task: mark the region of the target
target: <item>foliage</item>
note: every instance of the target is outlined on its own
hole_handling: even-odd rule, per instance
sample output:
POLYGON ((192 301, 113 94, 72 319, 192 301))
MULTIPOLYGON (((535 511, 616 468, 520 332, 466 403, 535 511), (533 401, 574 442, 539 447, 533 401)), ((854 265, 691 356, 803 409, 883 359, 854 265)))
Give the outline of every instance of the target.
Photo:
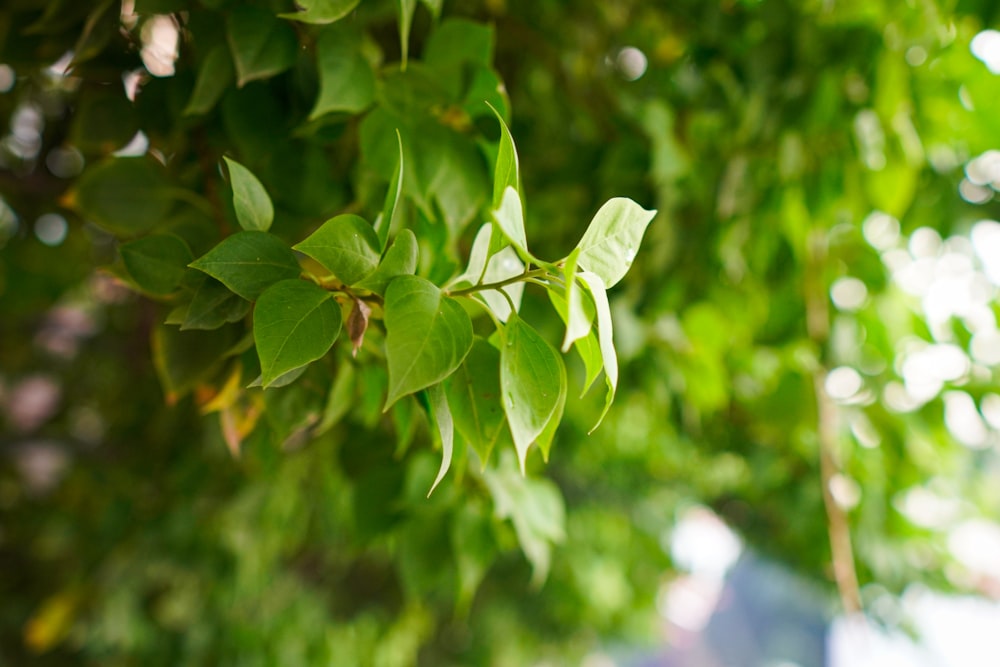
POLYGON ((969 41, 995 18, 988 4, 928 2, 902 12, 890 2, 593 3, 346 0, 137 0, 133 3, 18 0, 0 11, 0 60, 14 79, 0 106, 12 129, 0 146, 1 399, 7 433, 0 470, 0 551, 1 575, 0 658, 49 664, 527 664, 547 657, 571 663, 607 638, 644 642, 656 637, 655 599, 672 566, 668 540, 676 515, 694 502, 714 508, 754 546, 837 592, 849 607, 918 581, 941 587, 975 588, 975 574, 946 547, 953 526, 997 511, 996 387, 994 260, 981 241, 994 228, 973 223, 993 213, 992 185, 970 166, 994 148, 996 77, 969 52, 969 41), (58 393, 53 408, 31 419, 16 397, 33 380, 58 393), (957 358, 958 372, 913 374, 922 354, 957 358), (962 497, 936 518, 913 511, 914 498, 962 497), (943 286, 908 279, 906 272, 955 279, 943 286))

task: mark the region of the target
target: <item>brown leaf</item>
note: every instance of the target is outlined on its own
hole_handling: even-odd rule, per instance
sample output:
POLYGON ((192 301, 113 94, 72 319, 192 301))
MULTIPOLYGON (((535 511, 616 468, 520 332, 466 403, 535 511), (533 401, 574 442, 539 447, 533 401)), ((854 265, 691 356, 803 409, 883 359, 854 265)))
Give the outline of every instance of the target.
POLYGON ((353 345, 352 356, 356 357, 358 351, 363 343, 364 336, 368 326, 369 317, 371 313, 371 308, 363 300, 355 299, 353 307, 347 321, 347 330, 353 345))

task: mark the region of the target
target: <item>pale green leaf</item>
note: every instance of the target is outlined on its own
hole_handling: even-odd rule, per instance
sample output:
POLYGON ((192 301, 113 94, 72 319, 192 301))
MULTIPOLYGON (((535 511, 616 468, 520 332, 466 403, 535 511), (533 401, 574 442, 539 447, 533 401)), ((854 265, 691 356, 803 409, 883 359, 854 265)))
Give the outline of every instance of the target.
POLYGON ((310 282, 302 280, 284 280, 273 285, 261 295, 254 310, 253 323, 254 337, 261 366, 262 383, 265 388, 271 385, 281 376, 320 358, 325 355, 339 335, 342 323, 341 311, 329 292, 310 282))
POLYGON ((375 271, 362 280, 353 285, 358 288, 369 290, 383 296, 390 281, 397 276, 412 274, 416 271, 418 260, 418 242, 413 232, 408 229, 403 229, 396 237, 393 243, 386 252, 375 271))
POLYGON ((316 260, 345 284, 352 285, 372 274, 378 266, 380 258, 378 237, 370 224, 361 217, 351 214, 343 214, 330 219, 312 234, 293 248, 316 260))
POLYGON ((606 288, 610 288, 619 282, 629 269, 636 255, 646 228, 657 212, 645 210, 629 198, 613 198, 604 204, 595 216, 577 246, 580 251, 579 266, 583 269, 599 276, 606 288))
POLYGON ((490 249, 493 227, 492 223, 486 223, 480 227, 475 237, 470 251, 469 260, 465 271, 450 282, 453 286, 465 283, 469 285, 477 285, 483 282, 483 277, 490 254, 490 249))
POLYGON ((567 317, 567 327, 562 346, 562 352, 566 353, 573 342, 587 335, 591 329, 591 319, 585 310, 583 297, 576 279, 577 261, 581 250, 575 249, 566 260, 563 271, 565 280, 566 300, 568 308, 567 317))
MULTIPOLYGON (((585 376, 581 397, 586 394, 603 369, 603 361, 597 337, 592 328, 586 335, 576 340, 573 345, 584 364, 585 376)), ((549 289, 548 294, 553 305, 563 322, 568 325, 568 305, 564 296, 553 289, 549 289)))
POLYGON ((613 328, 610 309, 603 280, 597 275, 587 272, 580 272, 579 277, 588 288, 595 304, 598 329, 598 336, 608 390, 603 410, 595 425, 590 429, 591 433, 600 425, 607 413, 613 401, 616 392, 618 380, 618 366, 616 352, 613 340, 613 328))
POLYGON ((177 289, 187 270, 187 264, 192 261, 193 255, 185 242, 174 235, 151 235, 144 238, 122 244, 119 250, 126 268, 140 289, 151 294, 166 295, 177 289))
POLYGON ((493 209, 501 208, 502 202, 506 195, 505 191, 509 188, 514 189, 516 193, 520 193, 519 169, 517 152, 512 136, 503 118, 497 110, 493 109, 501 128, 501 134, 494 174, 493 209))
POLYGON ((238 86, 242 87, 252 81, 271 77, 290 68, 297 58, 298 42, 295 32, 290 25, 277 19, 275 15, 265 9, 246 5, 241 5, 234 8, 230 13, 227 24, 227 36, 237 75, 238 86))
POLYGON ((233 292, 250 301, 255 301, 266 288, 279 281, 298 277, 301 272, 296 256, 283 241, 267 232, 251 231, 242 231, 228 237, 190 266, 216 278, 233 292))
POLYGON ((456 428, 478 455, 483 466, 488 462, 491 452, 506 419, 500 401, 500 351, 478 336, 460 368, 446 381, 446 390, 456 428))
POLYGON ((448 471, 450 467, 453 453, 454 441, 454 425, 452 415, 444 389, 441 383, 430 386, 427 390, 427 395, 430 406, 430 412, 441 442, 442 452, 442 460, 436 477, 427 495, 429 497, 448 471))
POLYGON ((233 196, 233 202, 237 218, 241 227, 245 230, 252 231, 267 231, 273 222, 274 212, 271 200, 263 186, 253 173, 238 162, 228 157, 223 157, 229 169, 233 196))
POLYGON ((522 204, 518 192, 512 187, 508 186, 502 194, 501 203, 492 213, 492 217, 504 235, 526 260, 532 258, 528 251, 524 223, 522 204))
POLYGON ((375 97, 375 75, 369 62, 360 51, 356 40, 346 39, 342 31, 324 31, 317 43, 317 54, 320 82, 320 93, 308 119, 313 120, 325 114, 334 112, 359 113, 371 105, 375 97))
MULTIPOLYGON (((506 322, 510 316, 512 303, 514 311, 519 310, 524 290, 525 282, 518 281, 498 289, 483 290, 477 293, 487 304, 500 321, 506 322)), ((517 254, 512 248, 508 246, 492 256, 489 260, 483 278, 482 283, 496 283, 522 274, 525 268, 517 254)))
POLYGON ((560 401, 560 394, 565 392, 565 369, 561 358, 556 350, 514 312, 505 326, 501 354, 501 384, 503 397, 502 401, 518 456, 519 465, 523 474, 528 449, 543 433, 556 414, 560 401))
POLYGON ((302 11, 279 14, 280 17, 312 24, 326 24, 335 22, 343 18, 356 8, 361 0, 296 0, 296 4, 301 7, 302 11))
POLYGON ((473 338, 471 321, 465 310, 454 300, 443 295, 440 289, 432 283, 420 277, 404 275, 396 278, 390 282, 385 294, 384 321, 386 332, 386 353, 389 376, 388 398, 385 406, 386 410, 400 397, 430 386, 446 378, 459 367, 472 345, 473 338))

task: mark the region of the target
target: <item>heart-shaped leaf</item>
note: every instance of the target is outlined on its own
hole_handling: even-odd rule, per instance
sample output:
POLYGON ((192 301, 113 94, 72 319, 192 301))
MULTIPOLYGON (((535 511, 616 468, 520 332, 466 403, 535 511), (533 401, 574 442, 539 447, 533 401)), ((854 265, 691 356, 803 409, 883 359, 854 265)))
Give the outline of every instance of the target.
POLYGON ((317 44, 317 53, 320 81, 320 94, 309 117, 312 120, 331 112, 357 113, 364 110, 374 101, 376 80, 371 65, 357 47, 354 40, 346 38, 341 31, 326 31, 320 37, 317 44))
POLYGON ((119 250, 126 268, 139 287, 150 294, 163 295, 173 292, 179 285, 187 269, 187 264, 194 258, 186 243, 175 235, 164 235, 152 235, 133 241, 122 244, 119 250))
POLYGON ((386 410, 401 397, 441 381, 455 371, 468 353, 473 341, 472 324, 466 311, 454 300, 443 295, 439 288, 425 279, 415 276, 404 275, 396 278, 389 283, 385 296, 384 321, 386 332, 386 353, 389 376, 389 383, 386 410))
POLYGON ((261 366, 261 384, 266 388, 283 375, 308 364, 326 354, 338 336, 342 325, 341 311, 329 292, 310 282, 302 280, 284 280, 273 285, 261 295, 254 310, 253 323, 254 337, 261 366))
POLYGON ((264 290, 278 281, 295 278, 300 275, 300 267, 294 254, 283 241, 267 232, 243 231, 229 236, 206 254, 194 262, 190 266, 204 272, 220 281, 233 292, 250 301, 256 300, 264 290))
POLYGON ((502 400, 518 456, 519 465, 523 474, 528 449, 543 433, 556 415, 558 407, 564 399, 565 389, 565 368, 558 352, 514 312, 504 328, 504 341, 501 351, 501 384, 503 396, 502 400))
POLYGON ((580 252, 578 265, 583 269, 599 276, 606 288, 614 286, 626 274, 634 259, 647 226, 656 214, 655 210, 645 210, 629 198, 613 198, 604 204, 595 216, 577 246, 580 252))
POLYGON ((379 265, 380 254, 379 249, 380 243, 372 226, 364 219, 356 215, 344 214, 330 219, 312 234, 293 248, 316 260, 345 284, 352 285, 372 274, 379 265))

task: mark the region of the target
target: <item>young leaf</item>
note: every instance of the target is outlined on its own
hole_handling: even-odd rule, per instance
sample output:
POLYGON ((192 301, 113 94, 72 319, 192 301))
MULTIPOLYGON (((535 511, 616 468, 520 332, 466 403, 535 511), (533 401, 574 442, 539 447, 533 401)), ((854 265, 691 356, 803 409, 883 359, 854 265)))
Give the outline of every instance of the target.
POLYGON ((593 432, 600 425, 607 413, 613 401, 616 391, 618 379, 618 367, 616 353, 613 341, 613 329, 610 309, 604 284, 599 276, 588 272, 583 272, 578 275, 587 286, 593 298, 596 309, 597 317, 599 343, 604 366, 606 382, 608 387, 604 408, 598 420, 589 432, 593 432))
POLYGON ((297 0, 296 3, 303 11, 279 14, 280 17, 312 24, 325 24, 332 23, 341 19, 355 9, 361 0, 297 0))
POLYGON ((483 277, 490 254, 490 249, 493 227, 492 223, 486 223, 480 227, 474 239, 470 253, 467 268, 463 273, 452 280, 449 284, 456 285, 465 282, 472 286, 483 282, 483 277))
POLYGON ((227 36, 237 75, 238 86, 242 87, 251 81, 270 77, 280 73, 292 66, 297 58, 298 42, 294 30, 286 23, 277 19, 275 15, 264 9, 252 6, 241 5, 234 8, 230 13, 227 25, 227 36))
POLYGON ((446 390, 457 430, 477 453, 484 468, 488 461, 495 442, 504 424, 505 417, 500 400, 501 393, 499 369, 500 365, 500 351, 478 336, 460 368, 446 382, 446 390))
POLYGON ((255 307, 253 319, 254 337, 261 366, 262 384, 266 388, 282 375, 322 357, 331 347, 338 336, 341 328, 341 311, 329 292, 310 282, 295 279, 275 283, 262 294, 255 307))
MULTIPOLYGON (((491 106, 501 126, 501 135, 496 164, 494 170, 493 209, 501 208, 502 201, 506 195, 507 188, 513 188, 518 194, 520 191, 518 158, 515 145, 511 133, 499 112, 491 106)), ((517 205, 520 209, 520 200, 517 205)))
POLYGON ((382 212, 375 221, 374 226, 380 242, 380 248, 384 249, 392 226, 403 189, 404 169, 404 157, 402 139, 399 129, 397 127, 396 134, 399 151, 399 159, 388 188, 385 199, 382 212))
POLYGON ((360 113, 374 101, 376 80, 371 65, 357 47, 354 40, 346 39, 343 33, 336 30, 322 32, 317 44, 317 54, 320 82, 320 94, 309 116, 310 121, 328 113, 335 112, 360 113))
MULTIPOLYGON (((524 282, 516 282, 498 289, 484 290, 478 293, 494 313, 501 321, 506 322, 510 316, 512 303, 515 311, 519 309, 524 290, 524 282), (508 295, 509 299, 504 297, 501 291, 508 295)), ((484 284, 498 282, 523 274, 525 268, 514 249, 508 246, 490 258, 483 279, 484 284)))
POLYGON ((389 283, 385 296, 384 321, 386 332, 386 353, 389 377, 388 395, 385 410, 401 397, 440 382, 457 369, 472 346, 473 337, 471 320, 462 306, 452 299, 444 296, 439 288, 425 279, 415 276, 404 275, 396 278, 389 283))
POLYGON ((207 54, 199 69, 193 92, 183 112, 184 115, 195 115, 208 113, 214 107, 234 78, 234 68, 229 51, 223 43, 217 43, 207 54))
POLYGON ((131 276, 142 290, 155 295, 165 295, 174 291, 179 285, 187 269, 187 265, 193 258, 192 253, 184 241, 173 235, 151 235, 144 238, 122 244, 119 250, 126 268, 131 276))
POLYGON ((228 237, 190 266, 216 278, 232 291, 247 300, 254 301, 271 285, 282 280, 297 278, 300 274, 300 267, 294 254, 283 241, 267 232, 251 231, 242 231, 228 237))
POLYGON ((263 186, 253 173, 241 164, 230 158, 223 156, 230 174, 235 212, 240 225, 244 230, 253 231, 268 231, 273 221, 274 211, 271 200, 263 186))
POLYGON ((564 266, 564 272, 567 308, 566 332, 562 346, 562 352, 566 353, 573 342, 587 335, 591 328, 591 320, 584 307, 583 296, 576 281, 576 275, 577 261, 580 253, 579 249, 575 249, 568 257, 564 266))
POLYGON ((386 252, 375 271, 362 280, 354 284, 355 287, 369 290, 380 295, 384 294, 387 286, 392 279, 401 275, 413 274, 417 268, 418 256, 418 243, 414 234, 408 229, 403 229, 396 237, 393 243, 386 252))
POLYGON ((499 207, 492 211, 492 216, 500 229, 506 237, 522 256, 530 260, 532 256, 528 253, 521 201, 517 191, 509 185, 503 193, 499 207))
POLYGON ((557 351, 514 312, 504 328, 504 341, 501 351, 501 383, 504 407, 517 452, 519 464, 523 475, 528 448, 543 432, 556 415, 561 393, 565 393, 565 371, 562 360, 557 351))
POLYGON ((442 460, 436 477, 427 495, 429 497, 445 475, 450 467, 453 452, 454 440, 454 427, 452 415, 442 384, 438 383, 427 388, 427 395, 430 405, 430 412, 441 440, 442 452, 442 460))
MULTIPOLYGON (((586 335, 576 340, 573 345, 584 364, 585 370, 585 378, 580 396, 585 395, 604 367, 600 347, 596 336, 592 328, 586 335)), ((563 322, 568 325, 568 305, 563 295, 551 289, 547 291, 553 305, 563 322)))
POLYGON ((345 284, 352 285, 372 274, 378 266, 380 257, 378 237, 370 224, 361 217, 351 214, 343 214, 330 219, 312 234, 293 248, 316 260, 345 284))
POLYGON ((637 252, 646 228, 656 213, 642 208, 629 198, 613 198, 604 204, 594 217, 577 246, 580 251, 579 266, 583 269, 599 276, 605 287, 610 288, 620 281, 628 270, 637 252))
POLYGON ((235 322, 246 316, 250 309, 251 303, 235 294, 219 281, 204 275, 204 280, 196 289, 181 325, 181 330, 200 329, 215 329, 226 323, 235 322))

